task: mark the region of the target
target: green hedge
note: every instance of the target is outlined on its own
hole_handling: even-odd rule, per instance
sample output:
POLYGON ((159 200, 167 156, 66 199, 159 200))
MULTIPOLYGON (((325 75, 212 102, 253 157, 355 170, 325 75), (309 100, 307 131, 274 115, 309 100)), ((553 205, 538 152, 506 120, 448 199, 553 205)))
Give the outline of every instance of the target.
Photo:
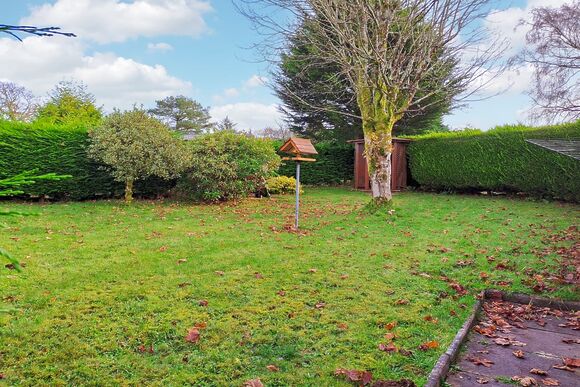
POLYGON ((537 196, 576 201, 580 201, 580 161, 545 149, 525 141, 527 139, 580 139, 580 120, 574 123, 536 128, 530 128, 522 126, 505 126, 496 128, 487 132, 471 131, 432 134, 415 137, 409 148, 410 166, 412 177, 420 186, 427 189, 464 191, 483 190, 523 192, 537 196))
MULTIPOLYGON (((123 191, 123 185, 114 181, 110 174, 99 164, 88 158, 86 152, 88 141, 87 128, 71 127, 57 127, 0 121, 0 178, 12 176, 27 170, 38 169, 39 173, 52 173, 73 175, 73 178, 60 181, 46 181, 38 182, 26 190, 26 194, 33 196, 45 196, 56 199, 67 199, 78 200, 102 197, 120 196, 123 191)), ((149 179, 136 184, 136 194, 142 196, 151 196, 168 191, 174 183, 156 179, 149 179)))
MULTIPOLYGON (((317 161, 312 163, 302 163, 301 170, 301 183, 309 185, 335 185, 344 184, 353 179, 354 169, 354 147, 350 144, 326 143, 323 142, 314 144, 319 154, 315 157, 317 161)), ((294 162, 285 161, 279 169, 279 174, 283 176, 295 176, 296 167, 294 162)), ((279 149, 283 142, 276 142, 275 146, 279 149)))

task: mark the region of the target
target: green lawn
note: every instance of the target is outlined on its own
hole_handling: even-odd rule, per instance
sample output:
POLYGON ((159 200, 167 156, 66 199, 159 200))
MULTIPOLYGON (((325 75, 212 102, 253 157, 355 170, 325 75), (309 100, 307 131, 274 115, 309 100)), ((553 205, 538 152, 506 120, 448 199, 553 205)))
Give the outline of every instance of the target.
POLYGON ((3 219, 8 228, 0 228, 0 243, 27 265, 22 273, 0 267, 0 308, 14 308, 13 312, 0 314, 0 384, 184 385, 242 385, 246 380, 258 378, 266 385, 339 385, 343 382, 333 375, 336 368, 369 370, 379 379, 411 378, 420 386, 469 313, 477 292, 488 287, 532 293, 541 270, 547 286, 556 288, 552 296, 574 299, 574 288, 545 278, 559 271, 558 256, 544 249, 569 245, 571 241, 546 242, 546 238, 579 223, 579 206, 497 198, 409 193, 396 195, 394 215, 369 215, 359 210, 368 200, 367 194, 341 189, 307 189, 303 197, 303 236, 283 230, 293 217, 293 196, 247 200, 237 205, 206 206, 167 202, 138 202, 129 208, 117 201, 32 205, 26 204, 10 205, 12 209, 35 212, 38 216, 3 219), (413 354, 381 352, 378 348, 387 332, 395 333, 394 345, 413 354), (206 322, 197 344, 184 339, 191 327, 206 322), (422 342, 437 341, 440 347, 423 351, 417 348, 422 342), (457 282, 469 292, 459 298, 450 281, 457 282), (275 365, 280 371, 271 373, 266 366, 275 365), (384 326, 396 322, 391 332, 384 326))

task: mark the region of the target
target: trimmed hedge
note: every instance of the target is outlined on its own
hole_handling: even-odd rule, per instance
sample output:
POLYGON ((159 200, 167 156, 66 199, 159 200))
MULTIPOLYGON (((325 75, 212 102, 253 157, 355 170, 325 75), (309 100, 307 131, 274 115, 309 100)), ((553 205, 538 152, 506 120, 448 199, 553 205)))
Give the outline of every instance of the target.
POLYGON ((523 192, 537 196, 576 201, 580 201, 580 161, 524 141, 528 139, 580 139, 580 120, 574 123, 536 128, 521 126, 508 126, 498 127, 487 132, 471 131, 429 134, 415 137, 409 148, 410 166, 412 177, 422 188, 435 190, 478 191, 487 190, 513 192, 523 192))
MULTIPOLYGON (((38 174, 51 173, 67 175, 72 175, 72 178, 60 181, 40 181, 26 189, 26 194, 32 196, 45 196, 56 199, 63 199, 80 200, 101 197, 120 196, 123 192, 123 185, 115 181, 107 170, 101 165, 93 161, 87 156, 86 149, 89 140, 87 128, 78 127, 56 127, 39 124, 35 125, 0 121, 0 178, 12 176, 28 170, 38 169, 38 174)), ((175 182, 167 182, 160 179, 148 179, 137 183, 135 189, 136 195, 151 196, 166 192, 173 186, 175 182)))
MULTIPOLYGON (((344 143, 342 144, 321 142, 314 144, 319 154, 314 157, 318 161, 311 163, 305 162, 301 164, 301 183, 309 185, 337 185, 344 184, 354 178, 354 148, 352 144, 344 143)), ((280 175, 285 176, 294 177, 296 171, 295 162, 283 161, 279 171, 280 175)), ((280 148, 283 142, 275 142, 276 149, 280 148)))

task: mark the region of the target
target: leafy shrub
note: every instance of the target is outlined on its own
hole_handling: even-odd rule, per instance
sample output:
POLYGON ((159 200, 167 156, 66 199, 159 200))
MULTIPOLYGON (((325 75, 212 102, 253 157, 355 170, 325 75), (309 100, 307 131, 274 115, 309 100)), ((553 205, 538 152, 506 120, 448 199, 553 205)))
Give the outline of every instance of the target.
POLYGON ((574 159, 526 142, 525 139, 547 139, 552 138, 563 139, 580 138, 580 121, 568 124, 536 128, 521 126, 502 126, 486 132, 474 131, 439 133, 415 137, 409 148, 411 176, 424 188, 439 190, 456 190, 460 191, 485 190, 516 192, 523 192, 538 196, 576 201, 580 201, 580 162, 574 159))
POLYGON ((234 199, 249 195, 265 184, 265 180, 276 171, 280 163, 280 159, 276 154, 270 141, 262 139, 250 138, 244 135, 228 131, 222 131, 216 133, 199 136, 190 141, 189 145, 191 154, 191 166, 179 183, 175 193, 179 196, 185 196, 204 201, 218 201, 234 199))
POLYGON ((177 177, 188 165, 188 155, 183 141, 173 136, 165 125, 142 109, 134 108, 126 112, 115 111, 105 119, 102 125, 90 132, 91 142, 89 148, 89 156, 109 166, 112 174, 116 180, 125 183, 125 199, 129 204, 133 199, 133 188, 134 182, 152 176, 168 179, 177 177))
MULTIPOLYGON (((87 157, 87 149, 89 142, 88 132, 86 128, 81 126, 57 126, 39 123, 33 124, 28 124, 4 121, 0 121, 0 179, 14 176, 29 170, 37 170, 39 174, 54 173, 61 175, 72 175, 70 179, 58 181, 39 181, 35 184, 24 188, 25 194, 31 196, 45 196, 55 199, 66 199, 79 200, 103 197, 112 197, 121 195, 123 191, 123 185, 115 181, 109 172, 105 170, 103 165, 87 157)), ((136 184, 135 191, 138 196, 154 196, 167 192, 175 185, 175 181, 167 181, 157 178, 150 178, 136 184)))
MULTIPOLYGON (((318 161, 305 163, 301 163, 301 183, 308 185, 340 185, 346 183, 354 178, 354 148, 352 144, 346 143, 322 142, 314 144, 319 154, 313 157, 318 161)), ((290 176, 295 176, 296 167, 294 162, 288 161, 282 164, 279 171, 279 175, 290 176)), ((275 142, 276 149, 280 148, 283 142, 275 142)))
MULTIPOLYGON (((270 177, 272 178, 267 179, 266 184, 267 189, 270 194, 294 194, 296 191, 296 180, 294 177, 282 176, 270 177)), ((300 189, 300 193, 303 193, 302 186, 300 189)))

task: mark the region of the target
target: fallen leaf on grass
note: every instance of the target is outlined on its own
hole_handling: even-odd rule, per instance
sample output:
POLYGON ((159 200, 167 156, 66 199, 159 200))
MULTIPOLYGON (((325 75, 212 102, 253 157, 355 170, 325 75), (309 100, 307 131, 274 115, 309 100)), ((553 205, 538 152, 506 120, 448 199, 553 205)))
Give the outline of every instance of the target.
POLYGON ((538 375, 547 375, 547 372, 543 370, 535 368, 534 368, 530 370, 530 373, 538 375))
POLYGON ((339 330, 343 330, 343 331, 348 329, 348 325, 345 323, 339 323, 338 322, 337 327, 339 330))
POLYGON ((424 317, 424 320, 430 322, 434 322, 432 323, 436 324, 438 323, 438 319, 433 317, 434 316, 428 315, 424 317))
POLYGON ((340 368, 335 371, 335 376, 344 376, 348 381, 353 382, 360 382, 360 384, 365 385, 372 383, 372 373, 369 371, 353 370, 349 370, 340 368))
POLYGON ((138 347, 138 351, 141 353, 145 353, 147 352, 152 354, 153 353, 154 353, 153 345, 151 345, 147 348, 145 345, 141 345, 138 347))
POLYGON ((563 361, 566 366, 576 368, 580 367, 580 358, 564 358, 563 361))
POLYGON ((478 384, 485 384, 489 383, 490 380, 486 378, 477 378, 476 381, 478 384))
POLYGON ((413 355, 413 352, 405 349, 399 349, 399 354, 404 355, 402 356, 408 357, 413 355))
POLYGON ((307 271, 311 273, 316 273, 317 271, 317 269, 313 268, 311 268, 307 271))
POLYGON ((256 279, 262 279, 264 278, 262 274, 258 272, 255 272, 254 275, 256 279))
POLYGON ((396 346, 392 343, 384 344, 382 343, 378 345, 379 350, 380 350, 384 352, 397 352, 398 350, 396 346))
POLYGON ((344 274, 340 276, 340 279, 344 279, 342 280, 349 278, 349 275, 348 274, 344 274))
POLYGON ((384 338, 389 341, 390 341, 394 340, 395 336, 395 334, 390 332, 384 335, 384 338))
POLYGON ((390 330, 394 329, 397 325, 397 322, 395 321, 388 323, 385 325, 385 329, 390 330))
POLYGON ((454 289, 457 293, 459 295, 465 295, 468 293, 467 291, 463 286, 458 283, 454 282, 453 281, 450 285, 452 289, 454 289))
POLYGON ((485 358, 473 356, 471 356, 466 359, 468 360, 476 365, 482 365, 489 368, 490 366, 494 364, 494 362, 485 358))
POLYGON ((1 373, 0 374, 0 380, 5 379, 5 375, 1 373))
POLYGON ((275 365, 271 364, 271 365, 266 366, 267 369, 272 372, 278 372, 279 370, 279 368, 275 365))
POLYGON ((519 350, 515 351, 513 351, 512 354, 516 357, 520 359, 523 359, 525 356, 523 351, 519 350))
POLYGON ((400 299, 395 302, 396 305, 405 305, 409 304, 409 300, 405 299, 400 299))
POLYGON ((192 343, 197 344, 200 338, 200 333, 198 328, 191 328, 188 332, 187 336, 185 338, 186 341, 192 343))
POLYGON ((557 380, 552 378, 545 378, 547 379, 542 379, 542 383, 547 386, 559 386, 560 384, 561 383, 557 380))
POLYGON ((181 258, 183 259, 180 259, 176 262, 179 264, 181 264, 187 262, 187 259, 181 258))
POLYGON ((202 330, 206 328, 207 327, 207 323, 205 322, 201 322, 196 324, 195 323, 194 328, 196 328, 200 330, 202 330))
POLYGON ((253 380, 249 380, 244 383, 244 387, 262 387, 264 386, 260 379, 251 379, 253 380))
POLYGON ((166 246, 161 246, 159 249, 160 252, 164 252, 167 251, 168 247, 166 246))
POLYGON ((419 346, 420 351, 421 350, 426 351, 430 349, 433 349, 438 348, 439 344, 438 341, 431 341, 423 343, 419 346))
POLYGON ((223 276, 225 273, 222 271, 215 271, 215 274, 219 276, 223 276))
POLYGON ((316 309, 321 309, 325 308, 326 304, 326 303, 321 301, 321 302, 316 303, 315 306, 316 309))
POLYGON ((204 307, 208 306, 208 301, 206 300, 200 300, 198 303, 198 305, 204 307))
POLYGON ((282 297, 286 295, 286 292, 282 290, 281 290, 277 292, 277 296, 278 295, 282 297))

